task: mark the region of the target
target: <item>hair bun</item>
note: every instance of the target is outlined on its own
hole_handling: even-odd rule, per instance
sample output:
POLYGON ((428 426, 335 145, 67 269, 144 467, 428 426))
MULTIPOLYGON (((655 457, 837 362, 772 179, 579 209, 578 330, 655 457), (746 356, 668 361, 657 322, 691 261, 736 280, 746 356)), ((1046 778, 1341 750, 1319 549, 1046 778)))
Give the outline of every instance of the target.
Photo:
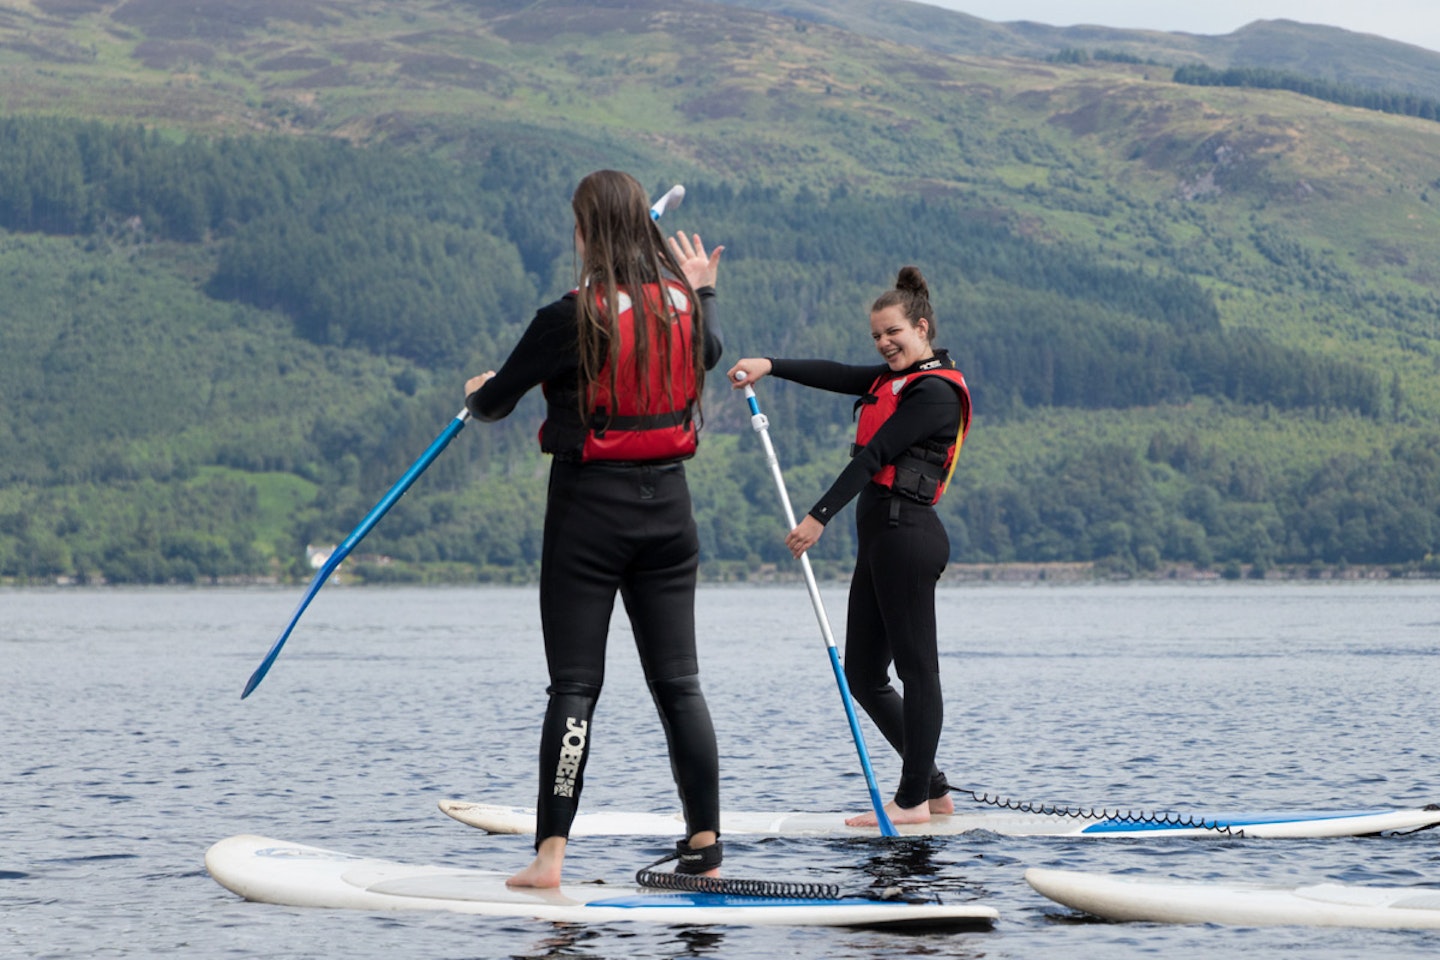
POLYGON ((900 268, 895 285, 895 289, 922 297, 928 300, 929 296, 927 285, 918 267, 908 265, 900 268))

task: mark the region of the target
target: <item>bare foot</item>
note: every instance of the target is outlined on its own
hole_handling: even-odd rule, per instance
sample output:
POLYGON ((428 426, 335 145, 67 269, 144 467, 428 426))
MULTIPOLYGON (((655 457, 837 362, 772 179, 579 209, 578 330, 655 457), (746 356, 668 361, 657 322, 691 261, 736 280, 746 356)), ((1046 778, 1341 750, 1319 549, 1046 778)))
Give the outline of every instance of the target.
POLYGON ((939 815, 950 815, 954 813, 955 807, 952 796, 948 793, 938 798, 933 798, 928 801, 928 808, 929 812, 932 816, 939 815))
POLYGON ((560 884, 567 840, 563 837, 548 837, 539 844, 536 856, 530 865, 506 881, 507 886, 534 888, 557 888, 560 884))
MULTIPOLYGON (((929 821, 931 812, 928 803, 909 808, 901 808, 891 801, 884 805, 884 809, 892 824, 914 824, 925 823, 929 821)), ((878 820, 875 813, 871 812, 847 818, 845 822, 847 826, 870 827, 878 827, 878 820)))

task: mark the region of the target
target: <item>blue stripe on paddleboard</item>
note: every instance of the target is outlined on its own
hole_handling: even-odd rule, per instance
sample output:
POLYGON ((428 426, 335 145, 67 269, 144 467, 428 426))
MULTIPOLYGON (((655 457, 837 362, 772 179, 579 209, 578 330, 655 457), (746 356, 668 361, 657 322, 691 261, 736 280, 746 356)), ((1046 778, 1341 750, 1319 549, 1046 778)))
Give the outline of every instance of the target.
POLYGON ((668 893, 630 895, 601 900, 591 900, 584 903, 586 907, 653 908, 680 907, 784 907, 795 906, 818 907, 888 906, 900 908, 909 905, 903 901, 881 901, 862 898, 822 899, 745 896, 698 892, 676 892, 668 893))
POLYGON ((1187 816, 1187 822, 1181 823, 1149 822, 1137 822, 1121 820, 1108 820, 1083 828, 1081 834, 1100 834, 1122 832, 1144 832, 1161 833, 1195 829, 1201 827, 1214 829, 1235 828, 1266 824, 1289 823, 1309 823, 1348 818, 1380 816, 1397 812, 1393 810, 1364 810, 1360 811, 1316 811, 1250 814, 1235 816, 1218 815, 1213 817, 1187 816))

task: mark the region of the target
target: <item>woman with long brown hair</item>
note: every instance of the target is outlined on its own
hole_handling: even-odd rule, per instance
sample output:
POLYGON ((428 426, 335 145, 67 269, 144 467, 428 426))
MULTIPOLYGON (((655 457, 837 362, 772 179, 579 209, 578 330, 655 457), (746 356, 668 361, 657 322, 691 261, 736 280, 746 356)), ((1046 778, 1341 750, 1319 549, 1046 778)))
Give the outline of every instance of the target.
POLYGON ((698 677, 694 622, 698 540, 683 464, 696 450, 704 373, 718 362, 722 346, 714 306, 714 286, 722 246, 707 254, 699 236, 678 234, 666 242, 650 215, 645 191, 629 174, 602 169, 583 178, 572 197, 577 273, 576 289, 539 310, 502 368, 471 378, 466 385, 466 406, 477 419, 491 421, 507 416, 522 396, 536 385, 543 386, 548 411, 540 435, 541 449, 552 455, 541 560, 540 608, 549 678, 547 711, 541 735, 535 860, 508 881, 515 886, 558 887, 570 828, 577 809, 592 737, 592 715, 603 681, 607 633, 617 592, 625 604, 648 685, 662 721, 688 832, 678 844, 679 873, 713 873, 720 864, 718 758, 715 735, 698 677))

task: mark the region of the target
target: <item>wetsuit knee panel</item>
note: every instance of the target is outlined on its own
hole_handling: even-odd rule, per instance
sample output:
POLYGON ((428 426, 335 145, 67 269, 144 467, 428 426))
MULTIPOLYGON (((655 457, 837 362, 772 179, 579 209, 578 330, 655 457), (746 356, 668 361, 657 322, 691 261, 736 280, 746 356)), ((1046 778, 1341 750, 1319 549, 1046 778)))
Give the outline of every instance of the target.
POLYGON ((600 684, 573 680, 555 680, 545 689, 550 698, 567 697, 582 699, 588 699, 592 702, 597 701, 602 688, 600 684))
POLYGON ((651 681, 649 685, 656 706, 669 736, 676 737, 694 748, 693 742, 697 734, 713 739, 713 730, 707 703, 703 694, 698 675, 688 676, 651 681))
POLYGON ((648 681, 653 697, 660 703, 680 702, 693 697, 703 697, 698 673, 685 676, 648 681))

